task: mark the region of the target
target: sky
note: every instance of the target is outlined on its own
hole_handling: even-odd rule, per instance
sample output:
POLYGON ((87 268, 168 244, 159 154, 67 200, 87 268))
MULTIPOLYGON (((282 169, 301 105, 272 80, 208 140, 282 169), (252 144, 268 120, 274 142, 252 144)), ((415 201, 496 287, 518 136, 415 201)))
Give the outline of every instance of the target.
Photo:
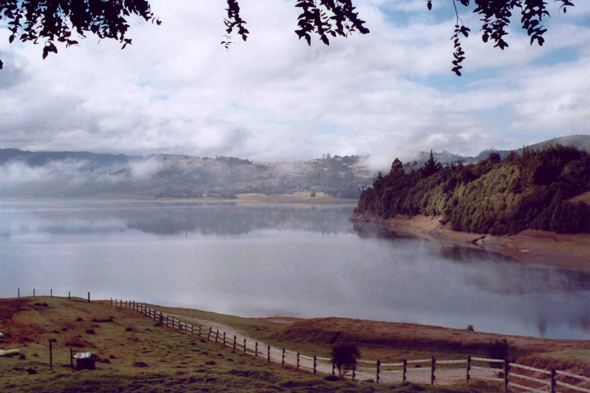
POLYGON ((326 153, 334 155, 369 154, 377 159, 410 158, 416 151, 445 150, 470 156, 489 148, 510 149, 565 135, 590 133, 590 3, 577 0, 564 16, 553 1, 548 6, 552 16, 546 20, 545 46, 531 46, 525 32, 519 26, 520 15, 515 15, 507 37, 510 47, 502 51, 482 42, 478 15, 458 3, 460 14, 473 33, 463 41, 467 57, 461 78, 451 72, 452 40, 455 18, 451 1, 433 0, 433 11, 428 12, 425 0, 354 0, 371 34, 332 39, 330 47, 321 44, 315 36, 310 47, 294 33, 299 10, 294 7, 295 0, 241 0, 242 15, 251 34, 247 43, 237 39, 227 52, 223 46, 225 1, 221 0, 200 1, 152 0, 152 11, 164 22, 159 26, 133 18, 128 36, 134 43, 122 51, 119 43, 90 36, 71 48, 59 47, 59 53, 42 60, 42 45, 8 43, 9 33, 4 24, 0 31, 0 55, 5 67, 0 72, 0 147, 37 151, 85 151, 139 155, 158 153, 203 156, 234 156, 259 161, 279 161, 317 158, 326 153))

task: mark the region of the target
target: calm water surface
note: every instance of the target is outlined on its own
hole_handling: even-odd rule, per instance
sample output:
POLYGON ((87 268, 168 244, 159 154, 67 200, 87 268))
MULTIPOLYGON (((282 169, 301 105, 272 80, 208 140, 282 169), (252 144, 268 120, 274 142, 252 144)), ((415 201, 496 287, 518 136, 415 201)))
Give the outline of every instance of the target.
POLYGON ((94 298, 120 298, 248 316, 344 317, 390 321, 404 321, 463 328, 471 324, 479 331, 563 338, 590 339, 590 275, 520 264, 498 255, 418 240, 387 239, 356 231, 348 220, 354 207, 319 208, 286 206, 252 207, 229 205, 166 205, 144 202, 84 201, 0 201, 0 297, 15 297, 19 287, 22 294, 48 294, 51 287, 56 295, 67 296, 67 291, 82 297, 89 290, 94 298))

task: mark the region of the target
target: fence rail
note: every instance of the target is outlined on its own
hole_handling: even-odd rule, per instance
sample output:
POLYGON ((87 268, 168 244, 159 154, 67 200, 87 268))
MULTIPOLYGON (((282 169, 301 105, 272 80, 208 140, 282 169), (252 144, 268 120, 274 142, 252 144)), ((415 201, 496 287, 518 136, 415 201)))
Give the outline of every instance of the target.
MULTIPOLYGON (((378 359, 356 359, 355 363, 344 368, 345 373, 352 370, 352 380, 361 378, 368 379, 375 378, 374 382, 393 382, 392 377, 406 381, 409 373, 419 372, 414 378, 428 378, 421 372, 430 372, 430 385, 435 383, 437 373, 451 372, 464 371, 463 378, 468 384, 471 379, 480 379, 503 382, 506 392, 509 386, 517 389, 539 393, 569 393, 565 391, 556 392, 556 386, 579 392, 590 393, 590 388, 574 385, 570 382, 560 381, 557 377, 578 379, 583 382, 590 382, 590 377, 583 376, 553 369, 547 370, 510 362, 506 359, 494 359, 467 356, 467 359, 453 359, 437 360, 433 357, 429 359, 415 359, 392 363, 383 363, 378 359), (472 362, 485 362, 496 367, 484 367, 472 364, 472 362), (519 374, 515 369, 523 370, 534 375, 519 374), (536 384, 535 386, 521 385, 525 381, 536 384), (428 363, 428 367, 420 367, 420 363, 428 363), (536 385, 542 385, 548 390, 543 390, 536 385), (550 380, 540 379, 549 375, 550 380), (438 365, 445 365, 443 369, 438 369, 438 365), (502 368, 495 368, 500 364, 502 368)), ((296 366, 297 370, 328 374, 335 375, 335 366, 331 358, 306 355, 282 348, 261 345, 256 341, 234 335, 230 336, 210 326, 195 326, 145 304, 134 301, 125 301, 118 299, 111 299, 111 306, 116 307, 131 308, 161 323, 161 324, 215 343, 231 347, 233 352, 264 359, 268 363, 280 363, 283 367, 288 363, 296 366)))

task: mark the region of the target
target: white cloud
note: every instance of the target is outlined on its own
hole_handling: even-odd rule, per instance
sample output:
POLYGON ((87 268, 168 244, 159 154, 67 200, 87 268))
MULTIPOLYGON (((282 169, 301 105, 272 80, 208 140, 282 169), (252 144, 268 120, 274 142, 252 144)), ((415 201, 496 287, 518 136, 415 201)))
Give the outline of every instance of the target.
POLYGON ((223 32, 223 2, 153 1, 153 10, 164 22, 161 27, 134 21, 131 31, 134 45, 122 51, 117 43, 88 38, 78 47, 63 50, 42 62, 40 46, 7 44, 7 31, 0 32, 0 51, 7 68, 0 72, 0 146, 40 150, 84 150, 133 154, 174 153, 204 156, 230 155, 259 160, 288 160, 317 157, 326 152, 333 154, 373 154, 384 157, 384 151, 446 149, 460 153, 474 153, 489 147, 514 147, 532 142, 537 131, 590 133, 586 128, 590 96, 587 82, 590 34, 578 15, 588 13, 586 5, 552 18, 544 48, 530 47, 528 37, 514 27, 509 36, 510 48, 504 51, 482 44, 476 30, 478 16, 465 14, 465 21, 475 32, 464 43, 468 55, 463 80, 451 75, 453 15, 430 17, 422 1, 357 0, 361 16, 371 30, 371 35, 334 39, 328 48, 316 41, 309 47, 294 34, 298 12, 291 1, 250 1, 241 5, 251 35, 247 43, 236 42, 227 53, 220 44, 223 32), (567 59, 562 65, 544 66, 544 58, 564 48, 578 49, 579 59, 567 59), (410 22, 397 23, 395 9, 411 16, 410 22))

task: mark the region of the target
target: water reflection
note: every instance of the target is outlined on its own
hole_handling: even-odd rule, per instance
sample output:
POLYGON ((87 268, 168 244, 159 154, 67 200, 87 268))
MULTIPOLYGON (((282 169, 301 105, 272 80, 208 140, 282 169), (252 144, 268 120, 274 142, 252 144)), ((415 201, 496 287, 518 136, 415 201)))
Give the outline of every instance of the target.
MULTIPOLYGON (((120 202, 103 202, 69 201, 67 204, 63 202, 55 208, 47 208, 46 203, 3 202, 3 214, 12 215, 10 227, 0 224, 0 236, 7 237, 32 232, 44 232, 52 234, 117 232, 132 228, 147 233, 165 236, 175 235, 181 233, 196 233, 204 235, 237 235, 263 229, 303 230, 325 234, 352 233, 352 229, 348 222, 352 206, 327 208, 311 206, 282 206, 278 207, 266 206, 242 206, 235 204, 172 204, 120 202)), ((53 206, 56 202, 47 202, 53 206)))
POLYGON ((117 297, 199 308, 248 316, 285 315, 307 317, 337 316, 380 320, 417 322, 464 328, 471 324, 481 331, 568 338, 590 338, 590 276, 586 274, 519 264, 503 256, 469 248, 446 246, 414 239, 384 237, 365 232, 357 234, 348 220, 353 207, 321 208, 277 206, 272 207, 156 205, 152 203, 71 202, 13 202, 0 204, 0 297, 14 296, 15 288, 37 288, 38 293, 51 287, 58 293, 91 291, 99 298, 117 297))

